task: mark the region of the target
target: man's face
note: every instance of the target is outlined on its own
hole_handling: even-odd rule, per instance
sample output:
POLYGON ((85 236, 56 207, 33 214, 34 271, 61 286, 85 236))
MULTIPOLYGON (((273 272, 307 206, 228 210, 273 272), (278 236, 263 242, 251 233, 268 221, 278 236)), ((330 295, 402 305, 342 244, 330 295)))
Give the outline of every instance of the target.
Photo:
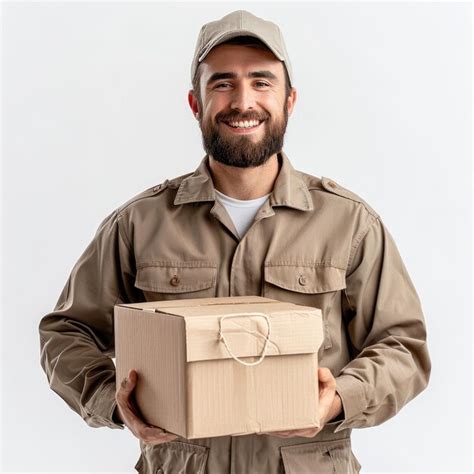
POLYGON ((205 151, 216 160, 226 165, 240 167, 252 167, 262 165, 273 155, 282 149, 289 114, 292 110, 295 97, 294 89, 289 98, 285 101, 285 77, 283 64, 269 51, 238 45, 223 45, 216 46, 201 64, 201 78, 200 82, 201 102, 196 105, 205 151), (245 128, 241 127, 243 121, 250 121, 252 126, 245 128))

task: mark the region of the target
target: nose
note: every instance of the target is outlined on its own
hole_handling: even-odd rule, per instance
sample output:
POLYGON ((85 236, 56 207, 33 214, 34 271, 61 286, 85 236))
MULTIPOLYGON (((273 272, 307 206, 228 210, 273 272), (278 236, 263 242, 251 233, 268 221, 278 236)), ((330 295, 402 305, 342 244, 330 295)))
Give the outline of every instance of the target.
POLYGON ((255 97, 254 92, 251 87, 244 84, 236 86, 233 92, 231 103, 230 107, 235 110, 244 111, 248 109, 253 109, 255 105, 255 97))

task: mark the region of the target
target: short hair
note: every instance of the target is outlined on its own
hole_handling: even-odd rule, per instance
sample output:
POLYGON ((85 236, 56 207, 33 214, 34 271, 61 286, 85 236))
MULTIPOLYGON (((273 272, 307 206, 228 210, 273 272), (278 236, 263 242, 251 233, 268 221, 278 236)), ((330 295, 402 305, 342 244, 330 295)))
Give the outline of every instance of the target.
MULTIPOLYGON (((225 44, 244 45, 246 46, 264 50, 271 51, 265 43, 259 39, 255 37, 247 35, 238 36, 228 40, 219 44, 225 44)), ((196 72, 196 74, 192 81, 192 85, 194 94, 198 101, 201 106, 202 104, 201 95, 200 93, 201 63, 199 63, 196 72)), ((287 69, 283 63, 283 67, 285 76, 285 100, 289 97, 292 87, 291 87, 287 69)))

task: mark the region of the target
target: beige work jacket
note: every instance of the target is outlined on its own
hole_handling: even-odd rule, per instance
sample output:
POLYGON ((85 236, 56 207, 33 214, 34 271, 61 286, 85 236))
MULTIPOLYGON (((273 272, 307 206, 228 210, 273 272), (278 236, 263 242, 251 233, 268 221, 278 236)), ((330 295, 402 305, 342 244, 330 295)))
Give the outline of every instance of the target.
POLYGON ((39 325, 42 365, 52 389, 92 427, 124 428, 113 417, 116 387, 115 382, 113 309, 117 303, 201 297, 257 295, 323 309, 324 341, 319 352, 320 366, 329 368, 337 380, 337 391, 343 402, 343 413, 313 438, 280 438, 268 435, 229 436, 192 440, 182 438, 156 446, 148 446, 140 441, 141 454, 135 467, 140 473, 253 474, 358 473, 360 465, 351 448, 351 429, 378 425, 393 416, 428 385, 431 367, 426 340, 426 329, 420 301, 391 235, 377 213, 358 196, 329 179, 316 177, 293 169, 285 153, 279 153, 281 168, 269 200, 261 207, 246 234, 241 239, 224 208, 216 199, 206 155, 196 171, 148 189, 114 210, 101 223, 93 239, 75 265, 54 309, 42 318, 39 325))

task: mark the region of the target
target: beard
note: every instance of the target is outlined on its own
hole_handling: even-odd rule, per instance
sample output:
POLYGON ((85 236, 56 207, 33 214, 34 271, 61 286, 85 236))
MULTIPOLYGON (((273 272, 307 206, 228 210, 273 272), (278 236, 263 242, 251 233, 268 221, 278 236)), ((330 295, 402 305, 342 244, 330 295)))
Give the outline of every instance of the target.
POLYGON ((283 110, 283 119, 269 121, 268 115, 259 115, 255 113, 251 113, 244 115, 227 115, 220 113, 216 115, 216 123, 223 123, 223 121, 246 120, 258 119, 259 120, 265 120, 260 126, 265 127, 263 136, 258 142, 254 142, 250 135, 237 135, 232 136, 231 133, 223 134, 219 133, 218 125, 213 124, 211 120, 203 123, 201 114, 199 118, 199 123, 202 133, 203 146, 207 154, 212 156, 215 160, 225 165, 243 168, 261 166, 272 156, 282 150, 288 119, 288 110, 286 100, 283 110))

